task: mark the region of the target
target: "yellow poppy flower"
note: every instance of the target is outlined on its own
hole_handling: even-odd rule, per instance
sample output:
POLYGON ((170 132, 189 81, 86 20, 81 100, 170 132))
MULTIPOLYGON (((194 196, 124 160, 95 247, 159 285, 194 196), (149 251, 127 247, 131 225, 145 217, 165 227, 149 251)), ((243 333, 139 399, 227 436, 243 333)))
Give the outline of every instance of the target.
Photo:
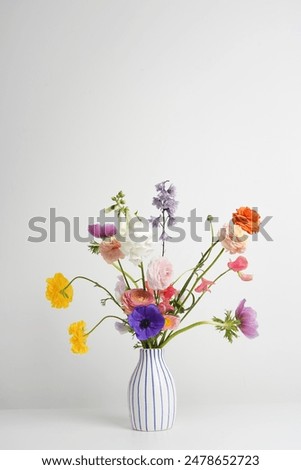
POLYGON ((86 344, 87 337, 85 334, 85 330, 86 324, 83 320, 78 322, 72 323, 69 327, 69 334, 71 335, 70 342, 72 346, 71 351, 76 354, 84 354, 88 351, 88 347, 86 344))
POLYGON ((51 302, 51 306, 55 308, 67 308, 72 300, 73 298, 73 288, 70 284, 67 289, 63 289, 70 283, 61 273, 55 273, 54 277, 46 279, 47 285, 46 292, 45 294, 47 299, 51 302))

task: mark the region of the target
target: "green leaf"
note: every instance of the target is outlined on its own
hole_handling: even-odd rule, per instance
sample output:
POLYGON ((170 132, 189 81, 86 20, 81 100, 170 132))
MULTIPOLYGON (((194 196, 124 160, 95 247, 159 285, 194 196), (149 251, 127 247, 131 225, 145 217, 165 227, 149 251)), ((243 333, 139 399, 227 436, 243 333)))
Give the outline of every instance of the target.
POLYGON ((231 311, 226 311, 225 314, 225 319, 223 320, 217 317, 213 317, 213 320, 215 324, 216 329, 221 332, 224 332, 224 338, 225 338, 231 343, 233 342, 233 338, 237 338, 238 336, 238 326, 240 325, 240 321, 235 318, 237 317, 233 316, 231 311))
POLYGON ((89 251, 94 254, 99 254, 99 248, 100 244, 98 242, 94 241, 92 242, 88 245, 88 247, 89 251))

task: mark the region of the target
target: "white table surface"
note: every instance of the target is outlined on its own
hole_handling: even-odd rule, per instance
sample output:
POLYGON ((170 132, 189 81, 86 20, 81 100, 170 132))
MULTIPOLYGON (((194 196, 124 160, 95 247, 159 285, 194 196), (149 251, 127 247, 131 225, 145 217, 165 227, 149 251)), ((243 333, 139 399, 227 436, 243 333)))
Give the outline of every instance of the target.
POLYGON ((82 449, 86 450, 99 449, 105 450, 116 449, 200 449, 301 449, 301 403, 278 404, 226 405, 200 407, 196 410, 188 407, 178 410, 177 421, 172 430, 154 433, 137 432, 130 429, 127 410, 113 412, 96 409, 62 409, 0 410, 0 446, 1 450, 22 449, 82 449))

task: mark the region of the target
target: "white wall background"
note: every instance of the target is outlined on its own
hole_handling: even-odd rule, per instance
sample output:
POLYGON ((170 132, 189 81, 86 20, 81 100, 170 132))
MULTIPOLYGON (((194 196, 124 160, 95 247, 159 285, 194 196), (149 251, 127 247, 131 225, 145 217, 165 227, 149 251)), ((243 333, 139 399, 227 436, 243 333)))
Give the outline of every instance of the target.
MULTIPOLYGON (((78 357, 69 352, 67 328, 71 322, 83 319, 91 326, 103 313, 114 313, 113 307, 101 309, 98 291, 83 283, 75 285, 74 301, 68 310, 53 310, 44 298, 45 278, 61 270, 69 279, 79 273, 102 281, 109 287, 114 288, 115 272, 98 258, 89 254, 84 243, 64 243, 63 230, 58 230, 56 243, 28 243, 28 220, 36 215, 49 217, 49 207, 55 207, 58 214, 69 218, 80 217, 81 232, 84 236, 88 217, 97 216, 98 210, 108 204, 109 197, 122 188, 131 206, 147 216, 154 212, 151 203, 155 183, 168 178, 177 186, 180 203, 178 214, 185 217, 194 206, 204 218, 210 212, 225 222, 239 205, 257 206, 263 217, 272 215, 274 219, 265 227, 275 241, 268 242, 262 237, 248 249, 249 271, 255 274, 253 283, 243 283, 233 277, 218 285, 193 316, 193 320, 224 312, 224 308, 235 308, 242 297, 259 312, 260 337, 252 342, 242 337, 231 346, 210 327, 192 331, 171 343, 166 354, 177 383, 179 401, 184 403, 297 401, 301 395, 299 278, 300 250, 300 190, 301 64, 301 3, 297 0, 252 1, 184 0, 73 1, 0 0, 1 122, 1 330, 0 353, 0 407, 5 408, 32 407, 109 407, 126 405, 126 386, 137 359, 130 337, 117 335, 110 320, 89 339, 89 355, 78 357)), ((168 253, 178 273, 191 266, 205 246, 186 239, 181 245, 170 247, 168 253)))

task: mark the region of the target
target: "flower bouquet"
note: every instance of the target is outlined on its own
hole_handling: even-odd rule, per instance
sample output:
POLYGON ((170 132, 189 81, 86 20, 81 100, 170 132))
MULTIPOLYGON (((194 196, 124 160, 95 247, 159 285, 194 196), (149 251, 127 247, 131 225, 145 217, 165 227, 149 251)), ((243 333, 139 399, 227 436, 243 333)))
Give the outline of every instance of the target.
POLYGON ((145 220, 136 211, 133 217, 121 191, 113 197, 111 205, 100 213, 106 219, 108 212, 114 214, 114 223, 100 223, 89 225, 88 230, 91 237, 89 250, 118 271, 118 277, 114 293, 101 283, 84 276, 76 276, 69 282, 60 272, 47 279, 46 297, 54 308, 66 308, 73 300, 73 283, 80 279, 91 283, 107 295, 102 300, 102 305, 112 304, 112 314, 104 316, 91 329, 87 329, 83 320, 71 324, 69 328, 71 351, 76 354, 83 354, 88 352, 87 339, 105 319, 111 318, 115 320, 115 328, 119 333, 131 335, 134 340, 134 347, 140 350, 139 360, 130 381, 128 392, 128 398, 131 421, 133 429, 147 431, 163 430, 171 428, 175 419, 176 405, 175 385, 170 371, 166 364, 163 353, 165 346, 177 337, 190 329, 203 325, 213 325, 231 343, 238 335, 240 330, 246 337, 253 339, 258 335, 257 328, 256 313, 252 308, 245 305, 246 300, 242 298, 234 312, 226 310, 223 318, 215 316, 211 319, 201 320, 187 324, 187 318, 207 293, 212 291, 217 282, 227 274, 235 273, 243 281, 252 281, 252 275, 244 273, 248 266, 248 261, 242 254, 247 249, 248 235, 259 231, 260 217, 256 210, 241 206, 232 216, 231 221, 220 228, 215 235, 211 215, 207 219, 211 234, 211 241, 208 248, 200 256, 195 265, 175 278, 172 264, 165 256, 166 244, 171 238, 169 233, 177 223, 176 210, 178 205, 174 186, 165 181, 156 185, 156 195, 153 199, 153 204, 158 211, 157 215, 145 220), (212 278, 210 271, 218 261, 222 267, 220 274, 212 278), (124 265, 125 258, 135 266, 134 272, 128 272, 124 265), (235 258, 222 263, 221 257, 226 252, 231 255, 239 255, 235 258), (160 248, 160 256, 152 256, 158 244, 160 248), (145 265, 146 258, 150 258, 149 262, 145 265))

